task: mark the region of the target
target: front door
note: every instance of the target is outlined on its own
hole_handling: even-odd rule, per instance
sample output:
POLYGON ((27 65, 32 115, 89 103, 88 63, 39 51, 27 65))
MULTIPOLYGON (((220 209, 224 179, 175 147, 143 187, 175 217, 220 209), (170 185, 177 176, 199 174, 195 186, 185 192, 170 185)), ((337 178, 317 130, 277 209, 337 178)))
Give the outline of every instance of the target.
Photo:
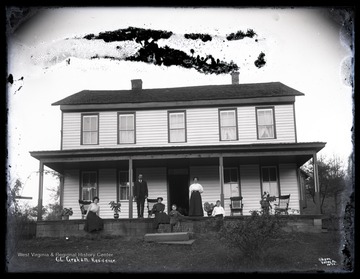
POLYGON ((179 212, 184 215, 188 215, 189 205, 189 178, 188 169, 168 169, 168 182, 169 196, 169 200, 168 207, 170 212, 171 210, 172 204, 176 204, 179 212))

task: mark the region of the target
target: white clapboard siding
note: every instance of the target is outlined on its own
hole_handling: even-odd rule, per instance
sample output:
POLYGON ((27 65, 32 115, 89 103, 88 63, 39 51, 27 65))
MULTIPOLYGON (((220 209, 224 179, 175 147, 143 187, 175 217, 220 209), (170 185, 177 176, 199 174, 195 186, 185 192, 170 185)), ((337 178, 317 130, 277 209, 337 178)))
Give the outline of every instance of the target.
POLYGON ((79 170, 66 170, 64 173, 64 182, 63 203, 63 207, 66 208, 72 208, 73 210, 73 215, 68 218, 71 219, 81 219, 82 217, 80 209, 78 199, 79 201, 79 170))
POLYGON ((111 209, 109 203, 111 201, 117 201, 116 180, 116 169, 100 169, 98 173, 99 176, 98 181, 98 188, 99 186, 98 194, 100 201, 99 200, 100 210, 100 217, 103 218, 113 218, 114 213, 111 209))
POLYGON ((117 144, 117 128, 118 130, 117 121, 117 112, 101 112, 99 120, 99 146, 108 147, 115 147, 113 146, 117 144))
MULTIPOLYGON (((202 185, 204 190, 201 195, 202 199, 202 206, 205 202, 214 203, 221 198, 220 197, 221 191, 220 187, 219 174, 219 166, 192 166, 190 168, 190 172, 191 184, 194 176, 199 178, 198 182, 202 185)), ((205 217, 207 213, 204 210, 205 217)))
POLYGON ((276 139, 258 140, 256 130, 256 111, 254 106, 245 106, 237 108, 238 114, 238 131, 239 139, 236 141, 219 141, 219 123, 218 108, 192 108, 186 109, 186 127, 187 141, 184 143, 168 143, 168 110, 142 110, 136 112, 136 144, 118 144, 117 139, 118 128, 116 111, 109 111, 99 112, 99 145, 81 145, 81 113, 63 113, 63 149, 85 149, 102 148, 135 147, 160 146, 202 145, 225 144, 239 144, 262 143, 285 142, 295 142, 295 133, 294 112, 292 104, 275 106, 276 139))
POLYGON ((153 110, 149 111, 138 111, 136 114, 136 146, 144 146, 167 145, 168 143, 168 126, 167 122, 168 117, 167 110, 153 110))
POLYGON ((186 113, 187 115, 187 140, 188 144, 194 145, 215 144, 219 143, 219 135, 218 112, 218 108, 204 108, 202 109, 188 109, 186 113))
POLYGON ((63 136, 62 144, 62 148, 65 149, 72 149, 79 148, 80 146, 81 124, 81 114, 79 113, 63 113, 63 117, 62 138, 63 136))
POLYGON ((243 107, 239 107, 237 111, 238 113, 238 125, 239 143, 245 144, 252 143, 257 141, 256 120, 256 116, 255 107, 253 106, 245 106, 243 107))
MULTIPOLYGON (((289 205, 290 211, 291 213, 291 210, 300 210, 300 203, 299 188, 298 184, 297 175, 296 164, 281 164, 279 165, 280 187, 281 195, 285 195, 290 194, 290 201, 289 205)), ((295 214, 300 212, 294 212, 295 214)))
POLYGON ((261 190, 259 169, 259 165, 240 165, 240 174, 241 192, 243 199, 244 206, 243 209, 243 215, 250 215, 250 210, 260 210, 260 204, 259 202, 261 198, 261 190))
POLYGON ((293 106, 294 105, 291 104, 287 105, 279 105, 275 106, 276 131, 277 141, 286 142, 295 142, 295 132, 294 113, 293 106))

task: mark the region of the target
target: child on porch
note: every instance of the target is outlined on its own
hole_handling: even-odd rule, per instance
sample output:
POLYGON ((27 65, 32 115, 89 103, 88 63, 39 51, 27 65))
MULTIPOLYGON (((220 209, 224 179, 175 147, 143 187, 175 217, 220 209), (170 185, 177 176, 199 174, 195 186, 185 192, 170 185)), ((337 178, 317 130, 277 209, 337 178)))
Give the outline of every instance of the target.
POLYGON ((219 217, 225 217, 225 211, 223 207, 221 205, 221 201, 219 200, 216 201, 216 206, 214 207, 212 212, 212 216, 219 217))
POLYGON ((177 205, 175 204, 172 205, 172 209, 169 213, 170 219, 171 232, 173 232, 175 225, 178 231, 180 224, 180 220, 184 215, 181 214, 177 209, 177 205))

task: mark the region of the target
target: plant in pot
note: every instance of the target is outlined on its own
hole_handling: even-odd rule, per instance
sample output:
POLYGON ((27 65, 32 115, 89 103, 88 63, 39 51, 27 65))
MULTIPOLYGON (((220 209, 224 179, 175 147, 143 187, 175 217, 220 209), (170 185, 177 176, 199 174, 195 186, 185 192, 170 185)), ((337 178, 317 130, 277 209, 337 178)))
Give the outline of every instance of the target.
POLYGON ((272 209, 271 202, 273 202, 277 199, 276 198, 275 196, 269 196, 271 195, 267 192, 264 192, 260 201, 260 203, 262 210, 264 214, 269 214, 270 212, 271 207, 272 209))
POLYGON ((65 220, 69 220, 69 216, 72 216, 73 215, 73 211, 72 208, 63 208, 61 212, 62 219, 65 220))
POLYGON ((213 203, 205 202, 204 205, 204 209, 207 213, 208 216, 211 216, 213 210, 215 206, 213 203))
POLYGON ((114 211, 114 218, 117 218, 115 219, 119 218, 119 212, 121 212, 120 206, 121 208, 121 203, 119 202, 111 201, 109 204, 111 209, 114 211))

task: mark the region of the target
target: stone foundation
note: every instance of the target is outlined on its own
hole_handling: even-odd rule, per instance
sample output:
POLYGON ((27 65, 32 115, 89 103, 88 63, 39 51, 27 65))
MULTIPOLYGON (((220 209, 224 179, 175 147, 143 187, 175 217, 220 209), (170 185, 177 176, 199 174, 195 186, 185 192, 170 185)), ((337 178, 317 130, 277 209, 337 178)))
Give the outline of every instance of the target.
MULTIPOLYGON (((154 229, 152 217, 142 219, 104 219, 104 230, 97 234, 105 236, 121 236, 142 238, 146 233, 169 233, 171 229, 169 224, 160 224, 158 230, 154 229)), ((63 221, 41 221, 37 222, 36 237, 64 237, 68 236, 77 237, 87 237, 95 234, 84 231, 85 220, 65 220, 63 221)), ((174 232, 181 232, 202 233, 219 231, 224 222, 241 222, 250 216, 229 216, 224 218, 220 217, 185 217, 178 226, 174 228, 174 232)), ((280 217, 287 221, 287 226, 283 229, 290 232, 303 232, 322 233, 322 215, 285 215, 280 217)))

